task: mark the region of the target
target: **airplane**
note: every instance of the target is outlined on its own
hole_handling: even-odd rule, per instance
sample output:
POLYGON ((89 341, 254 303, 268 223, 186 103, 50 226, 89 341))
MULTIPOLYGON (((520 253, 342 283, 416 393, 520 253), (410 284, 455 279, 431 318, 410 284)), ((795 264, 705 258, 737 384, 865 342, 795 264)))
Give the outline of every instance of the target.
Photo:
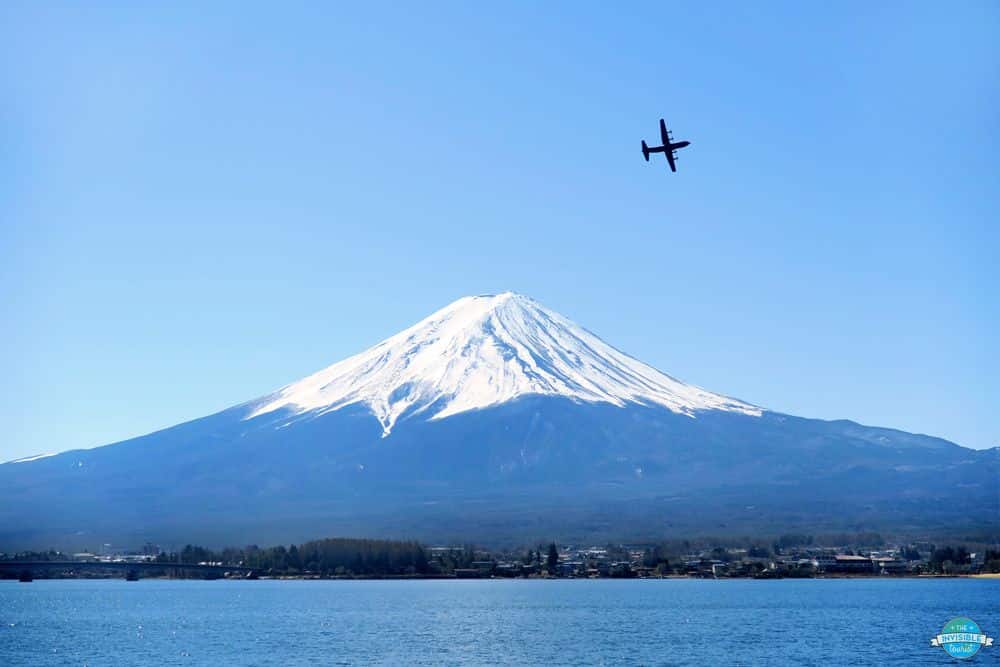
POLYGON ((689 141, 672 142, 672 134, 667 130, 664 119, 661 118, 659 122, 662 146, 650 148, 643 139, 642 144, 642 152, 645 159, 648 163, 650 153, 664 153, 668 162, 672 172, 676 172, 676 150, 683 148, 689 145, 689 141))

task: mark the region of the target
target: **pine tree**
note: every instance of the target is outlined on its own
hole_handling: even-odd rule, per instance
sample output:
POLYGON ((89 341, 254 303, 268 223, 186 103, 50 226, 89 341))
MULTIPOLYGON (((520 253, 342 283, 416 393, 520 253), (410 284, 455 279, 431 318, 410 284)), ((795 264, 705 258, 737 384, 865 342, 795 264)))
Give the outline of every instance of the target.
POLYGON ((550 543, 548 549, 548 553, 546 561, 547 563, 547 567, 550 573, 554 573, 558 565, 559 556, 557 547, 555 543, 550 543))

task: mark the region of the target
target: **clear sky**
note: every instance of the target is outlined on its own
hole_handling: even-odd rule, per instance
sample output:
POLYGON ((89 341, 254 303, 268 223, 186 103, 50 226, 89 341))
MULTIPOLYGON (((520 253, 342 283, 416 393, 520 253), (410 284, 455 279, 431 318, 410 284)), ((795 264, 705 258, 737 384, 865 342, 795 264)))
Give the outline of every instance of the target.
POLYGON ((463 295, 511 290, 525 293, 582 324, 624 351, 689 382, 781 411, 810 417, 843 418, 941 436, 972 447, 1000 445, 1000 38, 1000 4, 991 1, 950 3, 760 3, 618 5, 606 3, 412 3, 407 10, 390 5, 166 3, 171 7, 84 6, 6 2, 0 9, 0 364, 1 459, 109 443, 213 412, 260 395, 371 345, 463 295), (661 115, 691 147, 681 151, 678 174, 641 160, 639 139, 655 140, 661 115))

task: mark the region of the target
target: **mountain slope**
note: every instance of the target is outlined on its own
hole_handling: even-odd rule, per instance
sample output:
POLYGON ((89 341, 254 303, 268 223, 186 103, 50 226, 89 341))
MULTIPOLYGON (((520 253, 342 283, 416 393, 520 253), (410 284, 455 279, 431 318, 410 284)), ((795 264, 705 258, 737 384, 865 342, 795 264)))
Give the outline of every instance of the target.
POLYGON ((298 413, 335 410, 348 405, 363 404, 373 412, 387 434, 403 414, 425 414, 432 420, 504 403, 526 395, 561 396, 585 402, 656 404, 689 416, 696 410, 714 409, 760 415, 760 408, 688 385, 618 351, 578 325, 525 296, 509 293, 462 298, 409 328, 367 350, 286 387, 256 403, 249 418, 287 407, 298 413))
POLYGON ((411 537, 436 540, 518 541, 549 537, 584 540, 660 538, 666 535, 879 529, 925 534, 956 530, 999 532, 998 482, 1000 450, 977 452, 940 439, 843 421, 827 422, 776 413, 682 383, 620 352, 577 325, 523 296, 507 294, 462 299, 381 344, 269 395, 204 418, 113 445, 0 465, 0 548, 199 541, 208 544, 289 541, 330 534, 411 537))

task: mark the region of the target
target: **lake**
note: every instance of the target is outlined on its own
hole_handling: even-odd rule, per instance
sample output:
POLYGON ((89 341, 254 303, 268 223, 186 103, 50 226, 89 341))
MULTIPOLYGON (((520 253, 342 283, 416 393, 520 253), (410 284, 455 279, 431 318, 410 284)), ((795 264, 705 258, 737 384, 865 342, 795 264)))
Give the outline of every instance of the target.
MULTIPOLYGON (((928 642, 952 616, 970 616, 990 636, 1000 635, 1000 580, 945 579, 676 580, 193 581, 185 580, 37 580, 31 583, 0 582, 0 665, 339 665, 368 664, 399 665, 840 665, 942 665, 956 662, 928 642)), ((971 664, 1000 664, 1000 647, 983 649, 971 664)))

